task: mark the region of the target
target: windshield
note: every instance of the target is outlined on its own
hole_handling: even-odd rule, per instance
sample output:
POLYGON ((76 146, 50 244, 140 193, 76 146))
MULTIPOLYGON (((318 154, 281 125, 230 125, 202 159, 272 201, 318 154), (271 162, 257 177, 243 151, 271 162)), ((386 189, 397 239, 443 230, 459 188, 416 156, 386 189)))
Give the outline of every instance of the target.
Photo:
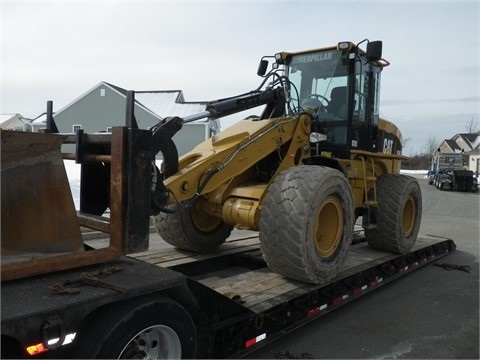
POLYGON ((287 65, 287 73, 291 86, 291 96, 294 108, 298 111, 305 111, 309 109, 314 110, 315 122, 315 130, 326 134, 330 143, 346 144, 347 138, 347 107, 348 60, 348 54, 335 50, 328 50, 292 56, 287 65))

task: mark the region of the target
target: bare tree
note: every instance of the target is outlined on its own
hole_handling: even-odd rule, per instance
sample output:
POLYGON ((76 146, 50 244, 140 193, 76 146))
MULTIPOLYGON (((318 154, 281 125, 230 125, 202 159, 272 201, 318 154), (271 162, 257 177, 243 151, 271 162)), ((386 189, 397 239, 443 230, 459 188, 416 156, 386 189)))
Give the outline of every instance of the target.
POLYGON ((467 121, 465 127, 468 133, 470 134, 479 132, 478 124, 472 117, 471 119, 467 121))
POLYGON ((428 138, 427 143, 425 148, 426 150, 426 154, 430 155, 432 154, 438 149, 439 145, 439 144, 435 136, 434 137, 433 135, 428 138))

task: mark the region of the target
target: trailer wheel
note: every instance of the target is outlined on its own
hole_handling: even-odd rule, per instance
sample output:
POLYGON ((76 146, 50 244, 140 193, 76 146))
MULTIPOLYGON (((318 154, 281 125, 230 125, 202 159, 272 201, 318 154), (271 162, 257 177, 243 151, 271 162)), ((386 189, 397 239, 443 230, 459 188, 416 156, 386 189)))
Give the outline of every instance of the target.
POLYGON ((265 197, 262 207, 259 225, 260 231, 260 243, 264 258, 271 270, 286 277, 312 283, 324 283, 330 281, 337 273, 346 256, 353 237, 354 217, 354 208, 351 190, 347 179, 340 171, 330 168, 319 166, 297 166, 286 170, 279 175, 270 186, 265 197))
POLYGON ((372 247, 381 250, 404 254, 408 253, 415 243, 420 227, 422 211, 422 199, 420 187, 417 180, 413 177, 402 175, 383 175, 378 178, 377 183, 378 212, 377 223, 377 227, 373 229, 365 229, 365 234, 368 244, 372 247))
POLYGON ((103 359, 117 358, 122 359, 169 359, 194 358, 196 350, 196 334, 192 319, 186 310, 177 303, 166 298, 162 298, 146 302, 136 301, 127 305, 120 303, 104 310, 80 329, 78 342, 73 355, 74 358, 92 359, 96 358, 103 359))
POLYGON ((155 217, 155 225, 160 236, 168 243, 178 248, 191 251, 200 252, 209 252, 214 250, 220 246, 229 237, 233 227, 224 223, 222 219, 208 214, 202 211, 201 207, 198 202, 192 206, 176 214, 161 213, 155 217))

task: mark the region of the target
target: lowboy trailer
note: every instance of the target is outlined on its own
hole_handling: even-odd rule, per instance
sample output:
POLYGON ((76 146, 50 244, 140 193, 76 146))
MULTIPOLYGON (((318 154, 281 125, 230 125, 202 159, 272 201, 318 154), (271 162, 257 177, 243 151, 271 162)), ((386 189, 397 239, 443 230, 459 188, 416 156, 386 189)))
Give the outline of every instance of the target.
POLYGON ((328 284, 315 285, 287 279, 269 270, 262 258, 257 235, 232 237, 214 254, 194 254, 172 248, 126 256, 106 263, 8 282, 2 284, 2 358, 13 357, 86 358, 95 357, 109 358, 119 356, 114 344, 120 345, 120 351, 130 343, 131 352, 122 350, 123 357, 129 358, 135 355, 161 357, 233 358, 241 357, 290 331, 405 275, 438 260, 456 250, 453 240, 427 236, 418 238, 413 250, 406 255, 387 253, 370 248, 359 233, 338 276, 328 284), (133 333, 123 336, 124 327, 134 327, 133 333))

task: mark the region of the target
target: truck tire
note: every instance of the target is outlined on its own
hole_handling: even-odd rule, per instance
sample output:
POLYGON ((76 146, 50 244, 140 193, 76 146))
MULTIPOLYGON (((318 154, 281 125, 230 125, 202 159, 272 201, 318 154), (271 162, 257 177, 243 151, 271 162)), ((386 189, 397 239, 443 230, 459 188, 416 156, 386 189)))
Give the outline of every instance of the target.
POLYGON ((233 227, 224 223, 221 218, 212 216, 203 212, 197 204, 178 213, 170 214, 161 212, 155 219, 155 225, 160 236, 168 243, 178 248, 185 250, 199 252, 209 252, 214 250, 220 246, 229 237, 233 227))
POLYGON ((74 349, 73 358, 90 359, 134 358, 167 359, 194 358, 196 353, 196 334, 193 322, 187 311, 177 303, 167 298, 158 298, 150 301, 135 301, 127 304, 121 303, 116 304, 95 314, 80 330, 78 334, 78 341, 74 349))
POLYGON ((366 240, 371 247, 381 250, 403 254, 408 253, 414 245, 420 228, 422 209, 422 197, 420 187, 417 180, 413 177, 402 175, 382 175, 377 180, 377 196, 378 204, 377 227, 372 229, 365 229, 366 240))
POLYGON ((321 166, 297 166, 286 170, 279 175, 270 186, 263 202, 259 224, 260 245, 265 260, 271 270, 286 277, 306 282, 318 284, 330 281, 337 273, 346 256, 353 237, 354 217, 354 208, 352 194, 347 178, 338 170, 321 166))

